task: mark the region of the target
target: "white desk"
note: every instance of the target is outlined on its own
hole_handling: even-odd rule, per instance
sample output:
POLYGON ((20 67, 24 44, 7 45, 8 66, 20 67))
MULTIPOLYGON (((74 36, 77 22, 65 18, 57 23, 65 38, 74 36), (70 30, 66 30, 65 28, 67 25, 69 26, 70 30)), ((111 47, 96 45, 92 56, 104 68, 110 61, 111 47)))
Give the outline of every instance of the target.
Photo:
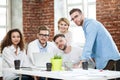
POLYGON ((14 68, 10 68, 8 69, 4 69, 6 70, 14 73, 21 74, 31 75, 45 77, 54 78, 68 80, 105 80, 109 79, 116 78, 120 77, 120 72, 114 71, 110 71, 106 70, 102 71, 93 69, 85 70, 79 69, 75 69, 72 71, 49 71, 35 70, 25 70, 19 69, 21 70, 15 70, 14 68))

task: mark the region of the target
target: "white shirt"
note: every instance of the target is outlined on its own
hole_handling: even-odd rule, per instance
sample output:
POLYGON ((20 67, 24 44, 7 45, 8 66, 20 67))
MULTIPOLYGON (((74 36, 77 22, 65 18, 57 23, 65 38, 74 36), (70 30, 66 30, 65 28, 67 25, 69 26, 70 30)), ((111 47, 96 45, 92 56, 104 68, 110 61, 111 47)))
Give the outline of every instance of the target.
POLYGON ((63 60, 63 64, 65 62, 73 62, 74 64, 79 62, 80 60, 80 58, 82 54, 82 49, 81 48, 76 46, 72 46, 71 49, 72 50, 68 53, 64 53, 62 50, 61 53, 58 55, 62 55, 63 60))
MULTIPOLYGON (((36 65, 34 60, 33 55, 35 53, 45 54, 46 53, 51 56, 49 57, 51 58, 57 53, 55 52, 57 48, 53 42, 49 42, 48 40, 46 47, 44 48, 42 47, 38 39, 37 39, 33 41, 28 44, 27 54, 32 65, 33 66, 35 66, 36 65)), ((41 57, 40 55, 39 58, 41 57)))
MULTIPOLYGON (((21 67, 28 67, 29 66, 28 59, 26 55, 25 50, 24 51, 20 51, 20 49, 18 46, 18 53, 17 51, 18 55, 15 54, 16 49, 15 49, 13 45, 12 45, 8 47, 6 47, 4 48, 2 53, 3 63, 2 61, 3 65, 4 70, 6 68, 14 68, 14 60, 19 59, 21 63, 20 64, 21 67)), ((18 75, 10 72, 10 73, 6 71, 4 71, 3 74, 3 80, 12 80, 18 77, 18 75)))

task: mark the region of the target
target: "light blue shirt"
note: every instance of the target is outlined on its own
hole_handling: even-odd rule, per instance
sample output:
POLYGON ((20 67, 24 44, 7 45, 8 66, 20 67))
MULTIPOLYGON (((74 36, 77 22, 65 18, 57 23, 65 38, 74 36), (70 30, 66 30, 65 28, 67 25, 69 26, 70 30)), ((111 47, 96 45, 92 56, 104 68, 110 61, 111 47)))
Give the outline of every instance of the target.
POLYGON ((108 61, 111 60, 116 60, 120 59, 120 55, 116 45, 113 40, 110 34, 101 23, 95 20, 90 19, 86 19, 86 17, 83 24, 84 35, 85 33, 86 42, 83 50, 82 57, 80 58, 85 59, 89 59, 87 58, 91 57, 95 59, 96 67, 98 69, 104 69, 107 64, 108 61))
POLYGON ((50 44, 49 46, 48 42, 46 42, 46 46, 44 47, 40 44, 39 40, 36 40, 36 42, 37 42, 40 53, 41 53, 47 52, 47 48, 49 48, 50 44))

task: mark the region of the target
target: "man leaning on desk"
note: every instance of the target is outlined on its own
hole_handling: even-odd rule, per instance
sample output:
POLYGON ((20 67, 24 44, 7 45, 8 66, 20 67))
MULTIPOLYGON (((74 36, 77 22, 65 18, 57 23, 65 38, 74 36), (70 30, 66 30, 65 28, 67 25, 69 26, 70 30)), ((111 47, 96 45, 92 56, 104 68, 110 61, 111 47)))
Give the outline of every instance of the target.
POLYGON ((65 64, 67 61, 67 63, 69 62, 73 65, 70 67, 76 68, 81 67, 76 65, 79 65, 81 55, 82 51, 82 49, 80 47, 71 45, 69 44, 64 34, 56 34, 53 39, 53 40, 58 48, 59 50, 59 55, 61 55, 63 59, 63 66, 69 66, 70 68, 69 64, 65 64))
MULTIPOLYGON (((112 37, 105 27, 99 22, 96 20, 84 18, 84 16, 81 10, 77 8, 73 8, 75 9, 72 9, 69 13, 71 17, 71 20, 78 26, 82 26, 85 36, 86 40, 82 54, 82 60, 87 59, 89 59, 92 55, 92 59, 93 57, 96 63, 96 68, 98 69, 111 70, 120 71, 120 55, 116 45, 113 40, 112 37)), ((116 79, 119 80, 120 80, 120 79, 116 79)))

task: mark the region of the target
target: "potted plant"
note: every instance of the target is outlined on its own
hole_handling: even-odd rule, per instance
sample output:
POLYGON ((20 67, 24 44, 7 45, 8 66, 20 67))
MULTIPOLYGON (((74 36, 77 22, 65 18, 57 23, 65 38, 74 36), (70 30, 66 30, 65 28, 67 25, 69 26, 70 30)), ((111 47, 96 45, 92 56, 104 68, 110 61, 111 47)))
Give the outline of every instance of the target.
POLYGON ((53 58, 51 59, 52 67, 52 71, 58 71, 62 70, 62 57, 59 55, 55 54, 53 58))

